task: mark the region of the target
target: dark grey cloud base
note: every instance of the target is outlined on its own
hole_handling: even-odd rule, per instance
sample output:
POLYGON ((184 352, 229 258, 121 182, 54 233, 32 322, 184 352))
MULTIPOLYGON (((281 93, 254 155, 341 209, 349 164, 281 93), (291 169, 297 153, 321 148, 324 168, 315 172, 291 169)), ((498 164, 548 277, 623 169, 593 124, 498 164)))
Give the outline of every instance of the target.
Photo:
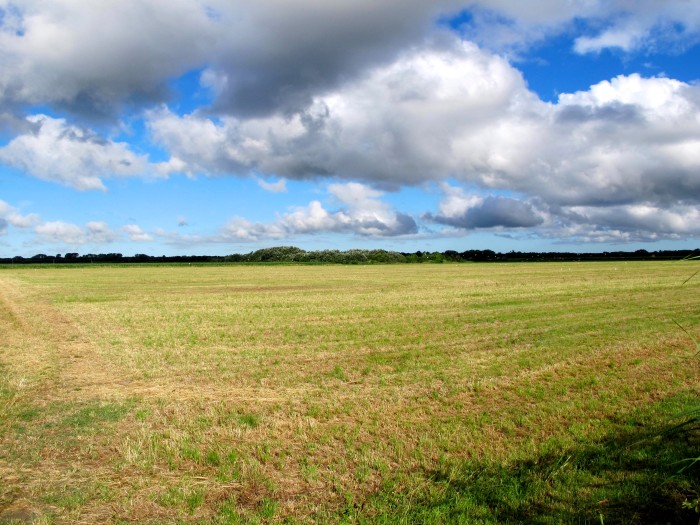
POLYGON ((450 216, 426 214, 426 219, 439 223, 467 230, 489 228, 531 228, 542 224, 545 219, 538 215, 530 204, 519 200, 498 196, 494 197, 489 196, 480 203, 472 207, 467 208, 464 212, 456 216, 450 216))

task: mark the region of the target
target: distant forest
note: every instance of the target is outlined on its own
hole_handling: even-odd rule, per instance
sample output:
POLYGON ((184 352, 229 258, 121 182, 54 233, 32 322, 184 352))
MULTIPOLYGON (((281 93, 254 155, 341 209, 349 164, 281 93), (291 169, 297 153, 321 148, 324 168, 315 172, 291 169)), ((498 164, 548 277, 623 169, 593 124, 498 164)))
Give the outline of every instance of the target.
POLYGON ((154 263, 289 263, 316 264, 378 264, 468 262, 530 262, 597 261, 670 260, 677 260, 694 255, 700 254, 700 249, 692 250, 665 250, 657 251, 637 250, 632 252, 618 251, 595 253, 557 252, 513 252, 501 253, 490 250, 468 250, 460 252, 453 250, 447 250, 442 252, 418 251, 412 253, 389 251, 380 249, 372 250, 355 249, 344 251, 332 250, 307 251, 293 246, 281 246, 261 249, 245 254, 234 254, 223 256, 195 255, 183 256, 155 256, 143 254, 124 256, 120 253, 90 254, 69 253, 56 255, 38 254, 27 258, 18 256, 9 258, 0 258, 0 264, 14 265, 19 264, 154 263))

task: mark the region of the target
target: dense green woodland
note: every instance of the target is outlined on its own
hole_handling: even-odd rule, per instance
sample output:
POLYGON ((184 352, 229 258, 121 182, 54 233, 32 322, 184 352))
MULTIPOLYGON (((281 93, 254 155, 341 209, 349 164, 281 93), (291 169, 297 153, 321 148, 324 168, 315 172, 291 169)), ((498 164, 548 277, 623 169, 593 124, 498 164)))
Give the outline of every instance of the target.
POLYGON ((461 252, 450 250, 439 252, 417 251, 413 253, 390 251, 379 249, 371 250, 355 249, 344 251, 332 250, 307 251, 293 246, 283 246, 260 249, 246 254, 233 254, 225 256, 196 255, 178 256, 155 256, 143 254, 124 256, 120 253, 90 254, 67 253, 54 255, 38 254, 30 258, 20 257, 0 258, 0 264, 107 263, 261 263, 266 262, 289 263, 360 264, 471 262, 566 261, 653 260, 677 260, 698 253, 700 249, 692 250, 669 250, 655 251, 639 250, 632 252, 617 251, 596 253, 554 252, 515 252, 500 253, 489 250, 468 250, 461 252))

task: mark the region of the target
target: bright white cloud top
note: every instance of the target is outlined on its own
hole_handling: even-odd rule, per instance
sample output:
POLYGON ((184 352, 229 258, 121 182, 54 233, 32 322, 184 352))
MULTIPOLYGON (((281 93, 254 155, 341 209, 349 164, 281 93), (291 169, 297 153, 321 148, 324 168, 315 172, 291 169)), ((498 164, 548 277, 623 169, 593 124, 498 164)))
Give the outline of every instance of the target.
POLYGON ((77 250, 167 253, 230 253, 280 243, 311 247, 349 248, 371 244, 403 250, 479 248, 541 250, 577 247, 581 250, 695 247, 700 231, 700 4, 679 0, 661 2, 468 0, 317 2, 313 1, 125 0, 99 2, 67 0, 0 0, 0 251, 8 255, 77 250))

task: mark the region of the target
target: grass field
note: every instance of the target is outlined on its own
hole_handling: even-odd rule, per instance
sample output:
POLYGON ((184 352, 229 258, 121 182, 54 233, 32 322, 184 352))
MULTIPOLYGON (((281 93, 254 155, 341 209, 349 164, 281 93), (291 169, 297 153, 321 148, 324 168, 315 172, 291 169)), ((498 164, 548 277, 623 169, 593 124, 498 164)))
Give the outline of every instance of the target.
POLYGON ((0 523, 698 523, 698 514, 687 506, 700 495, 700 467, 685 460, 699 455, 698 430, 663 434, 685 410, 698 406, 700 369, 695 344, 673 321, 700 336, 700 276, 683 284, 699 263, 620 263, 469 264, 365 266, 114 266, 0 269, 0 523))

